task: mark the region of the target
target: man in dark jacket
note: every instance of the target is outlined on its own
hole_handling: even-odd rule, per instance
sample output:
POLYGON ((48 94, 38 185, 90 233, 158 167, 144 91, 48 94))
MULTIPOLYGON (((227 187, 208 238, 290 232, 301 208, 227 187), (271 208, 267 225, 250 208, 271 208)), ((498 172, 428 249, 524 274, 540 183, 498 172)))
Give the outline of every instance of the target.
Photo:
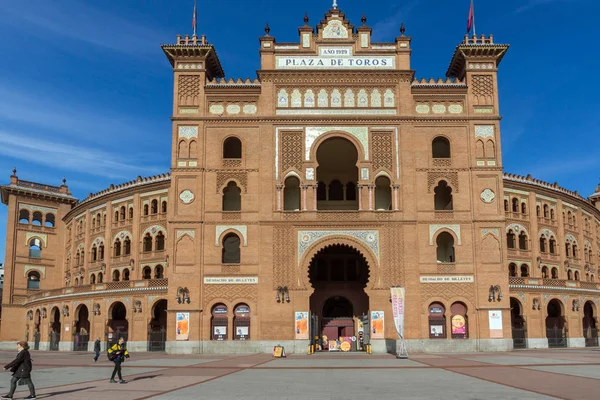
POLYGON ((27 385, 31 394, 24 399, 36 399, 35 388, 31 379, 32 363, 30 355, 28 351, 29 347, 26 341, 17 342, 17 347, 18 353, 16 358, 10 363, 4 366, 4 370, 10 370, 13 374, 11 381, 11 387, 9 393, 6 395, 1 397, 0 399, 13 399, 13 395, 16 389, 17 382, 21 385, 27 385))
POLYGON ((97 338, 94 343, 94 349, 95 355, 94 360, 96 363, 98 359, 100 354, 101 348, 101 343, 99 338, 97 338))

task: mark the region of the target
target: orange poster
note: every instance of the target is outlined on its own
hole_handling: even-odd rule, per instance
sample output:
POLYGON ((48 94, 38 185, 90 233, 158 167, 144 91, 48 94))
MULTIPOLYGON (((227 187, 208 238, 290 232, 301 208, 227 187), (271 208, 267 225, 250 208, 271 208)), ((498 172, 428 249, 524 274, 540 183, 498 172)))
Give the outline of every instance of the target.
POLYGON ((176 313, 176 340, 189 340, 189 313, 176 313))
POLYGON ((371 339, 384 339, 384 311, 371 311, 371 339))
POLYGON ((295 336, 297 340, 308 339, 308 312, 295 312, 295 336))

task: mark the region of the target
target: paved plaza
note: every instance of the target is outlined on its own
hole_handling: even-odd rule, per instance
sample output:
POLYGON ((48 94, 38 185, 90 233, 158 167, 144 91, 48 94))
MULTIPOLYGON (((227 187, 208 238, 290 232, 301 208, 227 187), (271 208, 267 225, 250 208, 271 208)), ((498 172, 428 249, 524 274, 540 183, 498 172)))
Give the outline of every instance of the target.
MULTIPOLYGON (((387 355, 368 355, 359 353, 300 355, 291 355, 284 359, 275 359, 266 354, 234 355, 201 355, 177 356, 149 353, 135 353, 123 367, 124 376, 129 382, 124 385, 108 383, 112 366, 104 353, 98 363, 93 362, 91 353, 31 352, 34 363, 33 377, 39 399, 221 399, 225 400, 300 399, 304 400, 357 399, 490 399, 597 399, 600 395, 600 350, 580 349, 516 351, 508 353, 436 354, 412 354, 408 360, 399 360, 387 355)), ((11 374, 6 372, 0 378, 0 392, 6 394, 11 374)), ((0 362, 7 363, 15 356, 13 352, 0 352, 0 362)), ((28 393, 26 386, 18 388, 15 398, 24 398, 28 393)))

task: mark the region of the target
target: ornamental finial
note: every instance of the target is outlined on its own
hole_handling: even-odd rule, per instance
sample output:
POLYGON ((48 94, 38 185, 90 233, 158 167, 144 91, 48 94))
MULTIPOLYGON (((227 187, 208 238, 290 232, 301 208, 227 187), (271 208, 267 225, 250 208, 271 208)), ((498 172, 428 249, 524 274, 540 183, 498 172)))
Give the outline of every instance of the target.
POLYGON ((15 168, 13 168, 12 172, 14 177, 15 176, 16 176, 17 169, 15 168))
POLYGON ((334 10, 337 9, 337 0, 333 0, 333 4, 332 7, 334 10))
POLYGON ((364 14, 363 12, 361 20, 363 27, 366 23, 367 19, 365 15, 364 14))
POLYGON ((264 29, 266 36, 269 36, 270 28, 267 22, 266 25, 264 29))
POLYGON ((309 18, 307 13, 305 11, 304 21, 305 25, 307 25, 309 21, 309 18))
POLYGON ((405 32, 405 28, 404 23, 401 23, 400 32, 401 32, 401 36, 404 36, 405 32))
POLYGON ((62 179, 62 184, 65 185, 66 185, 67 180, 66 179, 64 176, 62 179))

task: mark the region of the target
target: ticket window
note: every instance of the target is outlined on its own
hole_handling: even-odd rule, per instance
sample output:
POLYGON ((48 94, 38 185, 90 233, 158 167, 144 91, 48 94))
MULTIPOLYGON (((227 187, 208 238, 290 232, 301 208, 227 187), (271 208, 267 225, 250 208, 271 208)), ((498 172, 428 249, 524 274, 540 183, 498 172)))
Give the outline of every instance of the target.
POLYGON ((429 315, 428 319, 429 321, 429 339, 446 339, 446 324, 445 307, 440 303, 432 303, 429 308, 429 315))
POLYGON ((222 341, 228 339, 228 307, 222 304, 219 304, 213 307, 211 321, 211 336, 212 340, 222 341))
POLYGON ((249 307, 245 304, 241 304, 236 306, 234 310, 234 322, 233 320, 234 338, 236 340, 250 340, 250 311, 249 307))

